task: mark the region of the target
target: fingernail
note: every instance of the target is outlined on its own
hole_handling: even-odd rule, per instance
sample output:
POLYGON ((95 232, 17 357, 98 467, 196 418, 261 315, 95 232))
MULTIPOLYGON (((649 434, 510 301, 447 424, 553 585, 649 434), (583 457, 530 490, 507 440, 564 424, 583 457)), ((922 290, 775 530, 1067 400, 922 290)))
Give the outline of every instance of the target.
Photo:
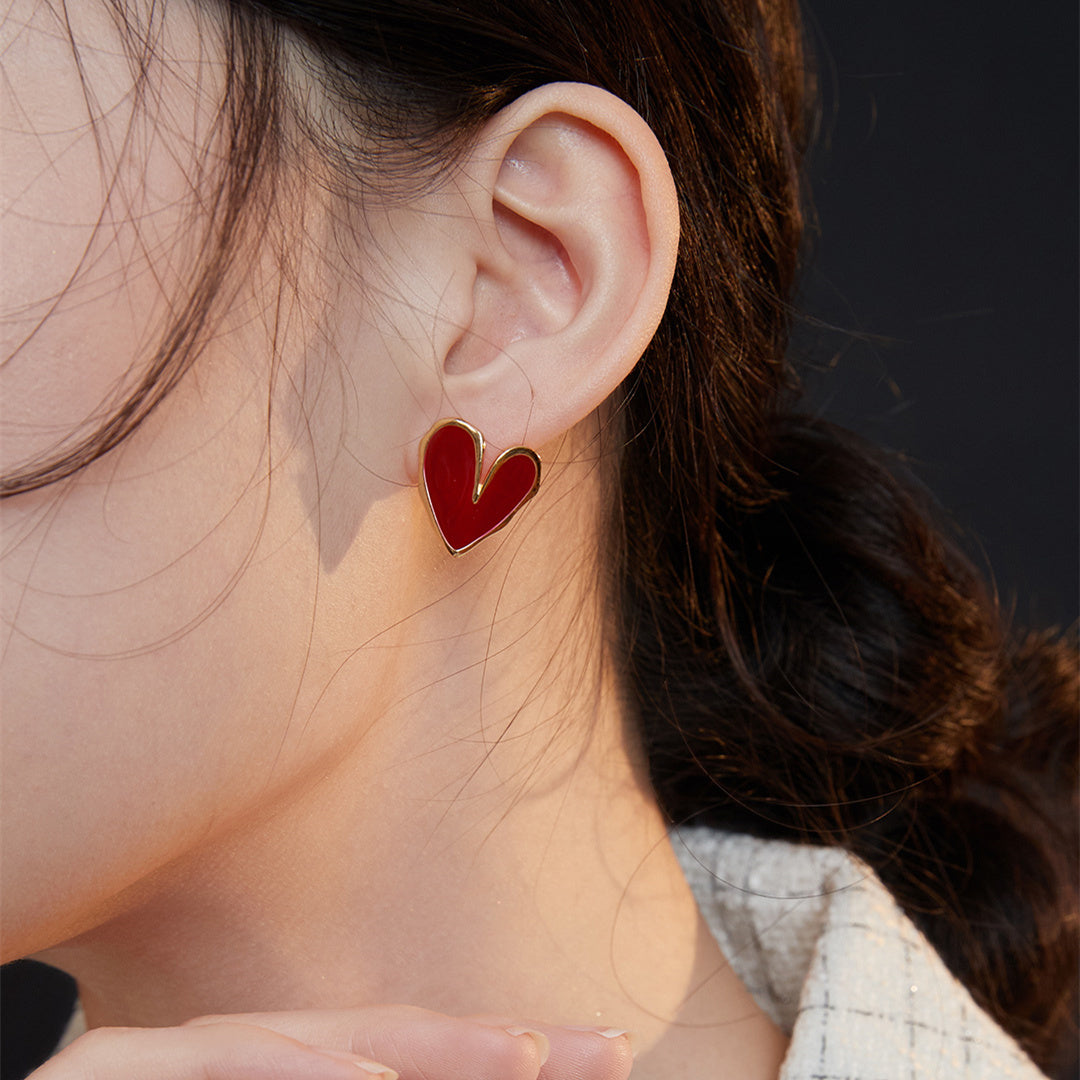
POLYGON ((547 1061, 550 1053, 550 1043, 547 1037, 540 1031, 526 1027, 514 1025, 504 1029, 507 1033, 513 1036, 529 1035, 535 1043, 539 1053, 541 1066, 547 1061))
POLYGON ((570 1031, 594 1033, 608 1039, 612 1039, 624 1036, 630 1037, 630 1033, 628 1029, 607 1028, 580 1026, 572 1026, 564 1025, 565 1029, 570 1031))
POLYGON ((635 1042, 633 1033, 627 1029, 621 1029, 613 1027, 565 1026, 565 1030, 596 1034, 606 1039, 626 1038, 632 1055, 636 1055, 635 1042))
POLYGON ((327 1049, 320 1049, 317 1053, 341 1062, 346 1062, 354 1066, 369 1076, 376 1076, 386 1080, 398 1080, 399 1074, 392 1069, 378 1063, 349 1054, 327 1049))

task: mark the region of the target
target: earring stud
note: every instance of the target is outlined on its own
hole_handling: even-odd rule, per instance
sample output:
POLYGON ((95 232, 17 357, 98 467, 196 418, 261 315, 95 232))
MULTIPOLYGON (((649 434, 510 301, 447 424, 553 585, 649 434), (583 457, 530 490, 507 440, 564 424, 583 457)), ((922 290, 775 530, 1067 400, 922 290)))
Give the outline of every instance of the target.
POLYGON ((457 557, 506 525, 537 491, 540 481, 541 461, 534 451, 524 446, 513 447, 500 454, 482 481, 480 476, 485 443, 480 431, 462 419, 440 419, 431 427, 420 443, 420 490, 433 521, 449 552, 457 557))

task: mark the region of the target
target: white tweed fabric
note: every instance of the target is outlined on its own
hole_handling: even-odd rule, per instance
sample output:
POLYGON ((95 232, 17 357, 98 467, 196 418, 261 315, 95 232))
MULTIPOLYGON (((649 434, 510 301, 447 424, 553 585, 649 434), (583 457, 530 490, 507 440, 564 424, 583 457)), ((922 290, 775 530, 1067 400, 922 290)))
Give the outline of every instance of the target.
POLYGON ((778 1080, 1046 1080, 1044 1075, 1009 1035, 975 1004, 967 990, 949 971, 933 947, 906 916, 870 868, 841 849, 804 846, 697 828, 674 831, 671 839, 702 913, 725 955, 756 1001, 792 1039, 778 1080))

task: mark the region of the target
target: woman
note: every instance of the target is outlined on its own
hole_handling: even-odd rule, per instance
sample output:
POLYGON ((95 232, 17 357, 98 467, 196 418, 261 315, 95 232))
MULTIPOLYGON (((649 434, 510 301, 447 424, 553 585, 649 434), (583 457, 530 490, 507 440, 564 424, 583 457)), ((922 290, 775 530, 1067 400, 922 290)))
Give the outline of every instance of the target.
POLYGON ((5 412, 5 959, 34 953, 76 975, 90 1032, 41 1068, 40 1078, 334 1075, 614 1077, 647 1077, 958 1074, 1034 1077, 1065 1035, 1074 962, 1070 653, 1046 639, 1011 644, 971 570, 881 458, 846 434, 796 414, 784 346, 799 246, 805 78, 796 20, 786 4, 660 5, 236 3, 20 8, 6 19, 5 67, 23 123, 8 150, 5 412))

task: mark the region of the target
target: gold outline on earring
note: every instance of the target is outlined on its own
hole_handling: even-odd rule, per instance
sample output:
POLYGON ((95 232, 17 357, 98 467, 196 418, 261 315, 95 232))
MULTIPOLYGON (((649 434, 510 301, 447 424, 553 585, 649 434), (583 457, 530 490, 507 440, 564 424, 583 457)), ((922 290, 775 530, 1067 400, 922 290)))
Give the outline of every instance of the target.
POLYGON ((503 451, 492 464, 485 477, 480 478, 485 444, 484 437, 479 430, 460 418, 445 418, 434 423, 419 443, 419 484, 425 506, 438 534, 449 552, 456 557, 461 555, 506 526, 534 496, 540 484, 541 464, 539 457, 532 449, 522 446, 514 446, 503 451), (477 504, 490 480, 504 461, 511 457, 523 455, 530 457, 535 466, 536 474, 532 487, 511 513, 493 529, 461 548, 453 547, 443 533, 433 510, 424 469, 424 458, 427 445, 434 434, 448 426, 456 426, 466 431, 472 439, 475 450, 473 504, 477 504))

